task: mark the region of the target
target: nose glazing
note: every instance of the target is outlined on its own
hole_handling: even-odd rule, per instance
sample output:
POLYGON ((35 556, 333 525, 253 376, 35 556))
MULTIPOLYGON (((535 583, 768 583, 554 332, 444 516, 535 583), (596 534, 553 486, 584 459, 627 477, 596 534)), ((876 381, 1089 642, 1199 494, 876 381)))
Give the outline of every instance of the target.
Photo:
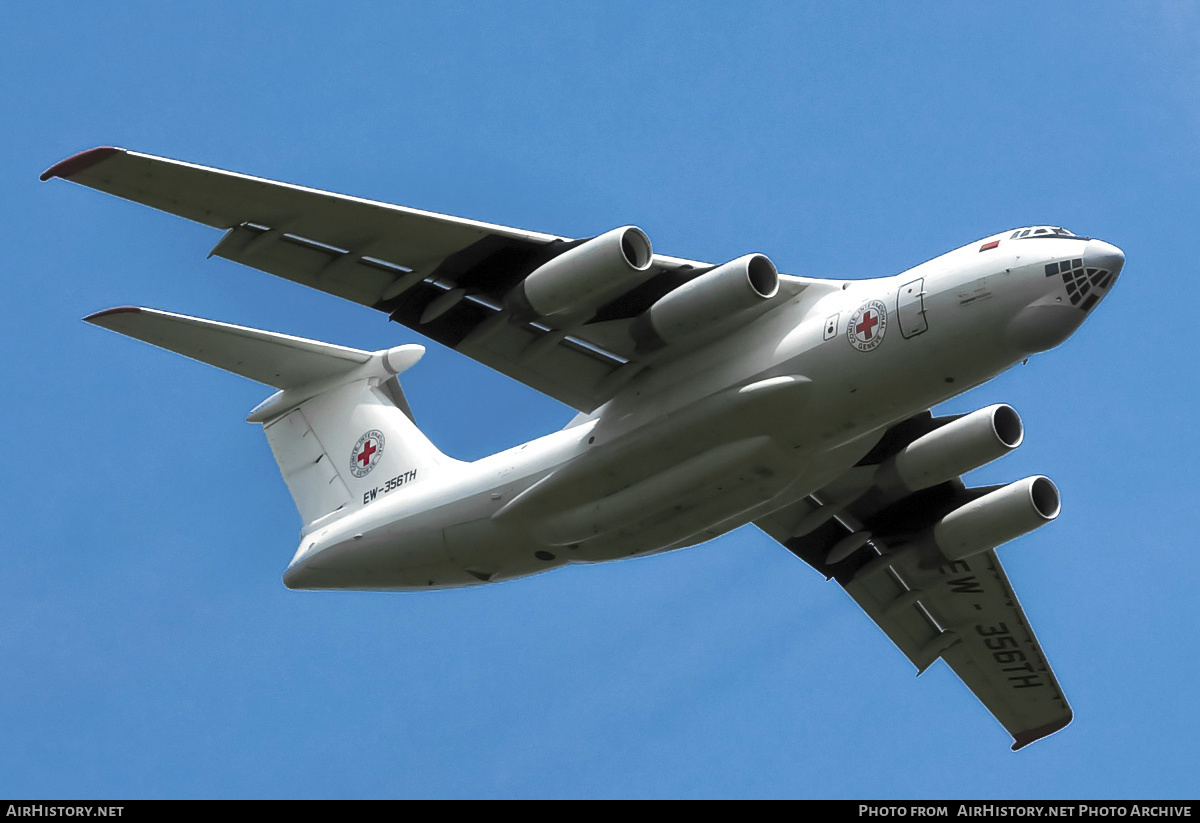
POLYGON ((1046 264, 1046 277, 1060 277, 1071 306, 1081 309, 1087 314, 1112 286, 1124 263, 1124 254, 1120 249, 1103 241, 1093 239, 1086 241, 1082 256, 1046 264))

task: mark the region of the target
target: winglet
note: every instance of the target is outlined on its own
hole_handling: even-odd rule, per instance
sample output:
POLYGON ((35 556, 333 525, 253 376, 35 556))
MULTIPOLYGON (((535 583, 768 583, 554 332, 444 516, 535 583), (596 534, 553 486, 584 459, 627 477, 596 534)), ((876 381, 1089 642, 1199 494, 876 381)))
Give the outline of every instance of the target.
POLYGON ((102 146, 86 150, 71 156, 55 164, 42 173, 39 179, 44 182, 54 177, 67 179, 116 154, 125 152, 125 149, 108 146, 102 146))
POLYGON ((1073 720, 1073 713, 1068 713, 1066 717, 1040 727, 1019 732, 1014 735, 1014 742, 1012 746, 1012 751, 1016 751, 1036 741, 1052 734, 1066 727, 1073 720))

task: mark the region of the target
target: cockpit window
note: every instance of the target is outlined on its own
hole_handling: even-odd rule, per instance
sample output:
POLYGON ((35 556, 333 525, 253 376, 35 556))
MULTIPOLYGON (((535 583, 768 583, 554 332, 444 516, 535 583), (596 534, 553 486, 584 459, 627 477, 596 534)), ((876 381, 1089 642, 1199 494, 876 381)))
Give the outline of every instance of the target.
POLYGON ((1017 239, 1031 237, 1059 237, 1066 238, 1087 239, 1085 238, 1080 238, 1072 232, 1062 227, 1048 226, 1041 226, 1022 229, 1014 230, 1009 239, 1017 239))

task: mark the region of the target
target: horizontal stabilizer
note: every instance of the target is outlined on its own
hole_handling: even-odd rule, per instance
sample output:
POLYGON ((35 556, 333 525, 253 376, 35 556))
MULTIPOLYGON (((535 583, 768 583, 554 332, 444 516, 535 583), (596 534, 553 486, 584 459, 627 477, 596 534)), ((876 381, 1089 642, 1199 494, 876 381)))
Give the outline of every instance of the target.
POLYGON ((121 307, 102 311, 84 318, 87 322, 143 341, 279 389, 294 388, 347 373, 371 360, 372 352, 147 308, 121 307))

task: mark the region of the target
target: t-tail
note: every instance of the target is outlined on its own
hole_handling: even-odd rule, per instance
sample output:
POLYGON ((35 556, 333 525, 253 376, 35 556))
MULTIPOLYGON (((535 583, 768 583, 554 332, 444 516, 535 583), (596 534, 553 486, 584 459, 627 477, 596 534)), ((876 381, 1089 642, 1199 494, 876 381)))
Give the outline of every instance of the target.
POLYGON ((426 351, 423 346, 413 344, 372 352, 146 308, 120 307, 93 314, 86 321, 279 389, 251 412, 246 420, 261 424, 307 532, 374 501, 381 495, 394 494, 452 468, 459 463, 440 452, 416 426, 396 376, 415 364, 426 351))

